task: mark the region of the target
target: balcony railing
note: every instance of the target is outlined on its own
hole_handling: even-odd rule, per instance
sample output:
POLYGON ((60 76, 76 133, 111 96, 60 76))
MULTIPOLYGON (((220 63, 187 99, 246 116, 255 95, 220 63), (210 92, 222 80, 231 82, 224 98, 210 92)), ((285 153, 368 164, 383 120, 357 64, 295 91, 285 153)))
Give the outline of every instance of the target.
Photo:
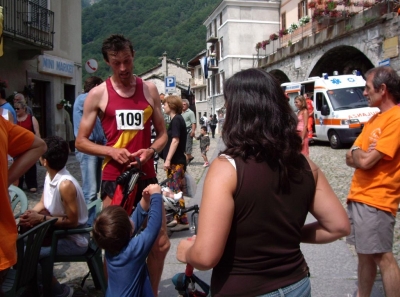
POLYGON ((25 0, 0 0, 0 4, 3 8, 4 24, 3 31, 5 36, 9 36, 16 39, 38 46, 45 49, 53 50, 54 20, 54 12, 31 1, 25 0))

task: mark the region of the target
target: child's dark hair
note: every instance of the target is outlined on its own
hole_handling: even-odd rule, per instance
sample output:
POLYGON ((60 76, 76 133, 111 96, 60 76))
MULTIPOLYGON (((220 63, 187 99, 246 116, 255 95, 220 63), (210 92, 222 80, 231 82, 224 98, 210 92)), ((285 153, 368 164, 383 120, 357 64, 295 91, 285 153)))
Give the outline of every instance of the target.
POLYGON ((67 142, 62 138, 58 136, 51 136, 44 139, 47 146, 47 151, 41 157, 46 160, 50 168, 58 171, 65 167, 68 160, 69 152, 69 147, 67 142))
POLYGON ((119 254, 122 249, 128 244, 131 237, 132 231, 132 227, 131 222, 128 215, 122 207, 115 205, 104 208, 95 220, 93 226, 93 237, 99 247, 106 250, 108 252, 113 255, 119 254))
POLYGON ((206 133, 207 131, 207 127, 205 126, 201 126, 201 130, 202 128, 206 133))

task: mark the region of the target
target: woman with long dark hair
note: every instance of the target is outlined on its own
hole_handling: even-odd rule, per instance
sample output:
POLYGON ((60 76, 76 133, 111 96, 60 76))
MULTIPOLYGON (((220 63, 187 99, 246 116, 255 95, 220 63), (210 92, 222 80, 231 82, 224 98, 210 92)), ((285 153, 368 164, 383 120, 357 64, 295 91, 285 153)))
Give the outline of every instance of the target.
POLYGON ((279 84, 273 76, 260 69, 248 69, 235 74, 225 82, 224 91, 226 110, 226 117, 222 135, 226 148, 213 162, 205 179, 199 220, 198 233, 196 239, 181 241, 178 247, 177 256, 178 260, 189 263, 196 268, 202 270, 213 268, 211 283, 211 296, 271 296, 283 291, 286 296, 310 296, 311 292, 308 267, 300 248, 300 242, 313 243, 328 243, 350 233, 350 225, 345 211, 321 170, 310 160, 301 153, 301 140, 297 132, 297 118, 291 109, 279 84), (308 211, 315 216, 316 222, 304 225, 308 211), (215 228, 215 218, 218 218, 218 228, 215 228))

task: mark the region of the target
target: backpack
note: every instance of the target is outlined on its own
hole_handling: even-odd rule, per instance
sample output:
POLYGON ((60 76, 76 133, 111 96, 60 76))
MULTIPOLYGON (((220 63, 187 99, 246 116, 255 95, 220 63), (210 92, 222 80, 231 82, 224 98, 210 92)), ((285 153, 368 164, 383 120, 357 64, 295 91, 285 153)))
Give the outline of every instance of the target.
POLYGON ((200 125, 204 125, 205 122, 203 117, 201 117, 199 121, 200 125))

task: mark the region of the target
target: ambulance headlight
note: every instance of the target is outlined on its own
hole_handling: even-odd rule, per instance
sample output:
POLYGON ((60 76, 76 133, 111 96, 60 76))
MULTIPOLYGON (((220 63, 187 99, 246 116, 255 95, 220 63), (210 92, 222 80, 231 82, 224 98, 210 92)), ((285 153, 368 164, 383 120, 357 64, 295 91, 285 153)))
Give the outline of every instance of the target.
POLYGON ((360 124, 359 120, 357 119, 349 119, 345 120, 341 120, 341 124, 344 125, 356 124, 360 124))

